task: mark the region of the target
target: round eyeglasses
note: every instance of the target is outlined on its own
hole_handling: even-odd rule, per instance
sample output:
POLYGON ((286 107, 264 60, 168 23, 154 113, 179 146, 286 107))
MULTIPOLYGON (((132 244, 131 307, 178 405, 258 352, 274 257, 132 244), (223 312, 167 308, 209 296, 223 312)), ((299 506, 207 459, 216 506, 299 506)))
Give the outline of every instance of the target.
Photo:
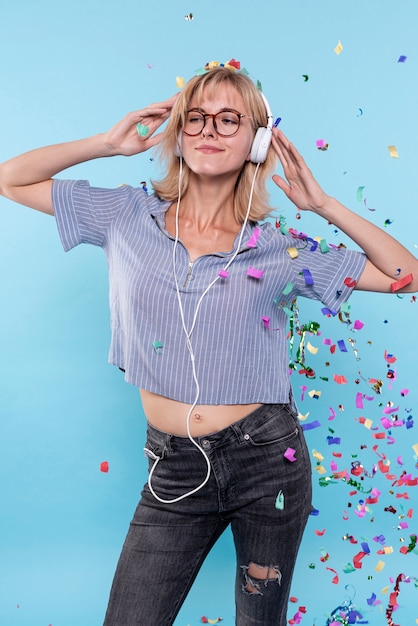
POLYGON ((233 109, 225 109, 215 114, 210 114, 204 113, 198 109, 192 109, 187 111, 185 123, 182 128, 182 131, 189 136, 195 136, 201 133, 205 127, 207 118, 212 118, 213 122, 213 126, 217 134, 223 137, 229 137, 235 135, 239 130, 241 118, 249 116, 244 115, 233 109))

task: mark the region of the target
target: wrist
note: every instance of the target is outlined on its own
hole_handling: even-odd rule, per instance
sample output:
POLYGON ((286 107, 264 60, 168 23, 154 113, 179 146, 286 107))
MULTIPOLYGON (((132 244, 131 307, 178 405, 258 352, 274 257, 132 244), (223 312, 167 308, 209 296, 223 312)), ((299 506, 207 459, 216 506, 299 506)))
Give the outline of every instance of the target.
POLYGON ((338 212, 342 207, 341 203, 333 197, 326 195, 324 200, 321 205, 314 209, 314 212, 321 217, 329 222, 333 223, 333 221, 336 217, 338 212))

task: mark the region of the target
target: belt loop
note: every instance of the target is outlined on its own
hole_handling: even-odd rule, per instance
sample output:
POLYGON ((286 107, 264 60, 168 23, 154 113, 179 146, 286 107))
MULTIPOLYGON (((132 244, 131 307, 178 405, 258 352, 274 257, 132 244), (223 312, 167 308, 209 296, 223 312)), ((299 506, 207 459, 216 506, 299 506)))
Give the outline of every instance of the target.
POLYGON ((171 444, 172 436, 170 433, 166 433, 165 440, 163 455, 165 454, 165 452, 171 453, 172 452, 172 448, 171 444))
POLYGON ((237 423, 232 423, 230 426, 233 430, 236 436, 239 443, 243 443, 244 439, 242 430, 239 424, 239 422, 237 423))

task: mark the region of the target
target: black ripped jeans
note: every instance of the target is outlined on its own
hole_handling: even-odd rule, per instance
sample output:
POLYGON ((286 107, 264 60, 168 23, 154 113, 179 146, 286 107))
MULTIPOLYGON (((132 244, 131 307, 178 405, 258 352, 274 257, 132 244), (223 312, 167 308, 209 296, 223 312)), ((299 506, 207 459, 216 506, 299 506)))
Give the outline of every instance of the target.
MULTIPOLYGON (((211 474, 205 486, 196 493, 173 504, 164 504, 155 499, 146 484, 132 521, 119 561, 112 588, 104 626, 171 626, 206 556, 225 529, 231 525, 237 556, 236 579, 236 626, 285 626, 288 600, 296 557, 306 523, 311 510, 311 466, 302 428, 289 405, 264 405, 224 430, 196 439, 210 458, 211 474), (286 454, 290 447, 295 453, 286 454)), ((147 449, 160 458, 152 478, 152 488, 163 499, 172 499, 194 488, 203 481, 206 471, 205 462, 200 451, 188 439, 167 434, 148 426, 147 449)))

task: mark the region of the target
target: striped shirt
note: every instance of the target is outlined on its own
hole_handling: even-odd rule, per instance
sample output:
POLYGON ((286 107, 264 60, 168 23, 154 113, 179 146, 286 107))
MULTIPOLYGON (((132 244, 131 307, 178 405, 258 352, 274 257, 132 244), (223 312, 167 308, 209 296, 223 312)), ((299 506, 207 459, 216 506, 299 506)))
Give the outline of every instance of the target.
MULTIPOLYGON (((334 315, 348 298, 364 267, 366 257, 362 253, 317 242, 294 232, 283 232, 269 223, 247 223, 238 255, 225 273, 224 269, 238 242, 238 235, 233 251, 204 255, 191 263, 187 251, 180 241, 176 251, 176 271, 186 327, 191 328, 200 296, 215 278, 215 283, 203 298, 191 337, 200 392, 199 404, 288 403, 290 395, 289 361, 287 334, 288 310, 297 295, 320 300, 334 315)), ((192 365, 182 324, 174 278, 172 258, 174 239, 165 229, 165 214, 170 203, 139 189, 126 185, 116 189, 91 188, 87 181, 55 180, 53 186, 53 204, 62 244, 66 251, 81 243, 87 243, 102 247, 107 257, 109 272, 111 335, 109 362, 125 371, 125 380, 136 386, 175 400, 192 404, 196 397, 196 387, 192 374, 192 365)))

